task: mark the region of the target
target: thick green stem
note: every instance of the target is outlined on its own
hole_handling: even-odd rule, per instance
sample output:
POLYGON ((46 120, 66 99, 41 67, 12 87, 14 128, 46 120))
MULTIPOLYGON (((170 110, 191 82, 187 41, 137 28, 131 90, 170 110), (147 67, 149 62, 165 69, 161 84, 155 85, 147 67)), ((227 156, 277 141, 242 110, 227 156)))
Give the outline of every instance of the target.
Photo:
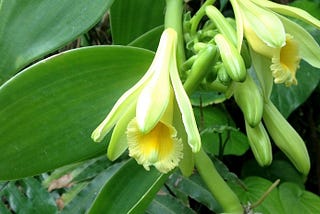
MULTIPOLYGON (((200 175, 217 201, 219 202, 223 209, 227 213, 243 213, 243 209, 238 198, 222 178, 217 171, 211 160, 201 148, 201 151, 195 154, 195 163, 200 175)), ((184 45, 183 39, 182 22, 183 4, 183 0, 166 0, 165 28, 173 28, 177 32, 178 36, 177 59, 178 69, 180 70, 182 65, 185 60, 184 45)), ((196 29, 201 19, 204 14, 204 8, 195 19, 193 24, 196 29)), ((195 88, 194 86, 199 84, 199 81, 191 81, 188 88, 186 90, 188 94, 192 93, 191 89, 195 88)), ((206 5, 213 4, 216 0, 207 0, 206 5)))
POLYGON ((177 63, 179 71, 180 72, 181 67, 183 63, 185 60, 184 43, 182 25, 183 4, 183 0, 166 0, 166 4, 165 23, 165 28, 172 28, 176 31, 178 36, 177 57, 177 63))
POLYGON ((239 199, 222 178, 216 169, 214 165, 203 149, 201 151, 195 154, 195 164, 197 168, 200 175, 206 184, 213 195, 215 199, 216 199, 223 209, 224 213, 243 213, 243 208, 240 203, 239 199))

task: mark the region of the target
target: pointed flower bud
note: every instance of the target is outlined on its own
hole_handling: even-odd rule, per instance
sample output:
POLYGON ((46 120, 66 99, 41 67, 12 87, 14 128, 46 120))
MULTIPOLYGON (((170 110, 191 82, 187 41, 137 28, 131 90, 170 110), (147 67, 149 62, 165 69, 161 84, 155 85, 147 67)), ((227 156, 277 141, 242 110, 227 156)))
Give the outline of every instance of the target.
POLYGON ((214 38, 215 41, 219 49, 222 61, 225 67, 228 74, 232 80, 239 82, 243 82, 245 79, 247 74, 245 64, 240 54, 237 50, 235 46, 223 35, 221 34, 217 34, 214 38))
POLYGON ((237 37, 235 30, 232 26, 227 20, 216 7, 215 7, 211 5, 209 7, 208 5, 205 9, 207 16, 211 19, 213 23, 215 23, 220 33, 224 35, 226 37, 235 45, 237 44, 237 40, 236 35, 237 37))
POLYGON ((279 148, 290 160, 294 165, 298 171, 305 175, 309 174, 310 166, 310 161, 307 149, 304 142, 297 132, 293 128, 281 114, 273 104, 271 101, 270 101, 265 104, 264 108, 264 112, 263 119, 267 129, 270 135, 276 144, 279 148))
POLYGON ((277 48, 282 47, 285 43, 285 31, 283 25, 280 20, 275 14, 268 10, 255 4, 249 0, 231 0, 231 3, 235 12, 236 18, 242 21, 237 21, 237 25, 241 24, 244 26, 237 26, 237 28, 243 28, 245 36, 248 37, 248 31, 253 31, 257 36, 261 40, 269 47, 277 48))
POLYGON ((263 104, 264 104, 262 95, 259 88, 250 75, 249 76, 248 74, 246 80, 242 83, 238 83, 237 81, 234 85, 234 93, 235 101, 242 111, 247 124, 253 127, 257 126, 260 122, 262 118, 263 112, 263 104))
POLYGON ((260 166, 267 166, 271 164, 272 160, 272 148, 270 140, 268 135, 261 121, 256 127, 252 127, 245 121, 246 132, 247 134, 250 146, 256 160, 260 166))

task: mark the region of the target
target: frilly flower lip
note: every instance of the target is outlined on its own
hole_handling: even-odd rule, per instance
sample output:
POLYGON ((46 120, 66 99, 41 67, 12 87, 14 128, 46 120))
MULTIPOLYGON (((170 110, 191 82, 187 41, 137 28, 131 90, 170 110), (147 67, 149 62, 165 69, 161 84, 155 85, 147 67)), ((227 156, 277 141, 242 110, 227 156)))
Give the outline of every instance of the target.
POLYGON ((201 140, 195 120, 191 104, 180 80, 177 68, 176 59, 177 33, 172 28, 167 28, 162 34, 159 45, 152 63, 145 75, 131 88, 121 96, 105 119, 92 133, 92 139, 97 142, 101 142, 108 133, 114 127, 110 142, 108 148, 108 157, 112 160, 116 160, 128 147, 130 156, 136 159, 138 163, 142 165, 148 170, 151 165, 155 166, 160 172, 166 173, 179 165, 179 161, 183 158, 184 151, 181 140, 178 136, 184 133, 177 133, 176 129, 173 125, 173 119, 177 116, 182 117, 181 123, 183 123, 185 134, 186 132, 188 144, 193 152, 199 152, 201 145, 201 140), (179 108, 173 108, 176 102, 179 108))

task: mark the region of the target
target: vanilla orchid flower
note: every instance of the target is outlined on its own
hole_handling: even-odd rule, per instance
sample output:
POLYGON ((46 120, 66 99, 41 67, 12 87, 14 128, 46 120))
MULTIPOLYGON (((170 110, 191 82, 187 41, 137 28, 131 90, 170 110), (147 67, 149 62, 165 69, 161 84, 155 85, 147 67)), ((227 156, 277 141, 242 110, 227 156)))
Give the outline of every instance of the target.
POLYGON ((182 145, 187 145, 191 148, 192 152, 199 152, 201 145, 201 141, 190 102, 179 77, 176 60, 177 33, 172 28, 167 28, 162 34, 159 45, 152 63, 145 75, 131 88, 121 96, 103 122, 96 128, 92 134, 92 139, 99 143, 115 125, 108 148, 107 156, 113 161, 117 158, 128 148, 130 156, 136 159, 139 164, 143 165, 146 170, 149 170, 150 166, 155 166, 160 172, 165 173, 170 171, 178 165, 187 149, 182 145), (177 133, 177 129, 174 126, 173 120, 183 123, 185 133, 177 133), (185 134, 187 135, 187 144, 183 144, 182 139, 178 137, 185 134), (176 103, 179 108, 174 108, 176 103))
POLYGON ((296 72, 299 67, 300 60, 303 59, 313 66, 320 68, 320 47, 309 33, 299 25, 278 13, 292 16, 320 28, 320 21, 310 15, 306 12, 300 9, 275 3, 265 0, 232 0, 231 2, 234 8, 237 22, 238 38, 238 42, 242 42, 243 32, 253 51, 258 53, 271 59, 270 69, 274 78, 274 83, 283 83, 287 86, 291 86, 293 84, 297 84, 296 76, 296 72))

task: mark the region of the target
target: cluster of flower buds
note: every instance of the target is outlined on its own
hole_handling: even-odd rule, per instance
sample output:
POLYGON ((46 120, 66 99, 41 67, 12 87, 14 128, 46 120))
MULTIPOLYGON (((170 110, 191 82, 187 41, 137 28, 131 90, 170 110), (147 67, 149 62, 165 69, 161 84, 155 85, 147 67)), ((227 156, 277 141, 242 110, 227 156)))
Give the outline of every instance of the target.
POLYGON ((185 81, 184 87, 188 87, 188 82, 193 81, 197 76, 201 81, 201 86, 206 89, 223 92, 228 99, 233 96, 244 116, 244 121, 249 142, 253 153, 258 163, 262 166, 270 165, 272 161, 272 149, 269 134, 274 142, 284 153, 301 173, 307 175, 310 169, 310 162, 307 150, 302 139, 281 114, 270 100, 273 82, 278 83, 283 83, 287 86, 298 83, 295 76, 301 57, 315 67, 320 67, 320 48, 310 34, 297 24, 275 12, 299 18, 320 29, 320 22, 304 11, 293 7, 281 5, 263 0, 231 0, 235 15, 235 19, 225 17, 216 7, 205 3, 193 17, 188 12, 184 19, 184 36, 186 43, 188 58, 182 67, 182 77, 185 81))

